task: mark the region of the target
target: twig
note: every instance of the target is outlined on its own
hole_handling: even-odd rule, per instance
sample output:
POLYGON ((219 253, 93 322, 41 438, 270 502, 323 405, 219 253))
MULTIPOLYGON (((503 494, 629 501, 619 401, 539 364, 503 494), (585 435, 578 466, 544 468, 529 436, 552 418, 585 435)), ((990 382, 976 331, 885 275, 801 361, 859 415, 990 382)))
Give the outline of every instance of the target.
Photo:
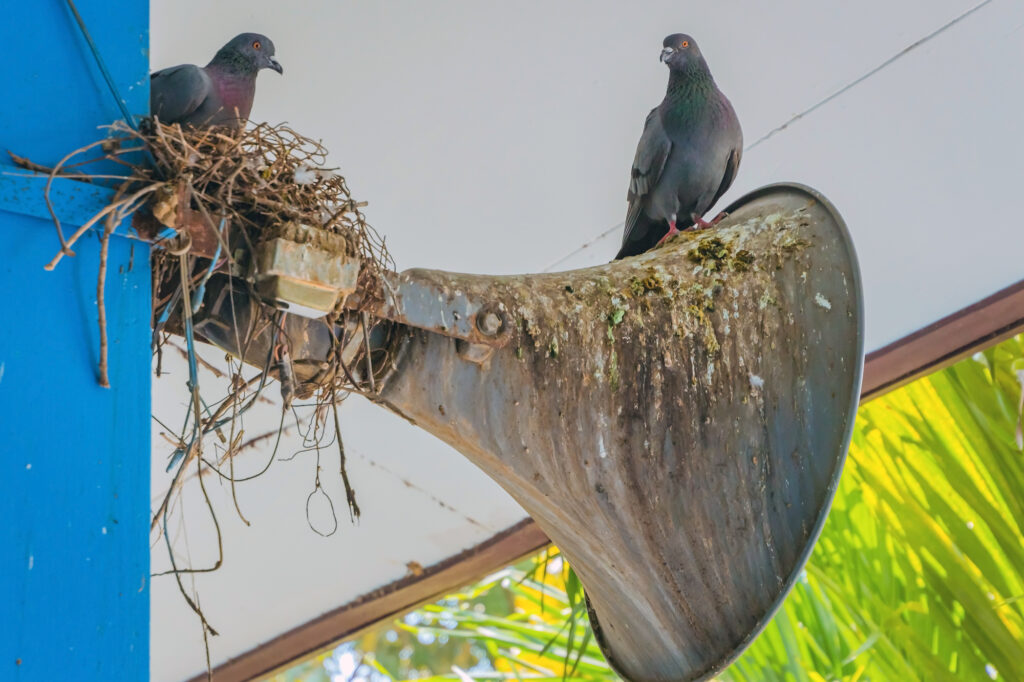
MULTIPOLYGON (((197 354, 196 357, 196 361, 202 366, 218 378, 223 378, 227 375, 222 371, 197 354)), ((167 344, 176 350, 186 361, 189 357, 188 351, 172 341, 167 344)))
POLYGON ((109 231, 105 231, 101 239, 101 245, 97 286, 97 299, 99 334, 99 348, 98 379, 100 387, 110 388, 108 372, 108 344, 104 293, 110 237, 109 231))
POLYGON ((376 390, 373 365, 372 362, 372 353, 370 345, 368 326, 369 328, 369 314, 363 310, 362 315, 362 326, 364 342, 365 360, 367 366, 367 370, 371 393, 376 394, 376 390))
MULTIPOLYGON (((46 175, 55 174, 65 177, 75 177, 82 180, 83 182, 92 183, 92 176, 85 174, 72 174, 65 170, 57 170, 34 162, 24 157, 18 155, 10 150, 6 150, 12 160, 13 164, 26 170, 46 175)), ((112 178, 115 176, 105 176, 112 178)), ((122 178, 124 176, 116 176, 122 178)))
MULTIPOLYGON (((233 502, 240 519, 244 522, 246 526, 251 526, 250 522, 246 518, 241 510, 237 495, 234 468, 234 457, 244 432, 242 430, 235 436, 235 428, 237 416, 237 411, 238 401, 229 399, 232 405, 232 415, 228 449, 227 454, 229 461, 230 487, 233 502)), ((241 370, 241 363, 239 363, 239 373, 241 370)))
POLYGON ((350 520, 353 522, 361 516, 361 512, 356 500, 354 491, 349 481, 346 465, 346 455, 341 434, 340 423, 338 412, 338 401, 334 399, 334 395, 332 391, 331 407, 332 407, 337 442, 339 451, 340 465, 340 474, 342 478, 350 513, 350 520))
POLYGON ((51 171, 44 189, 44 199, 56 229, 61 246, 61 253, 74 256, 74 252, 70 250, 70 245, 65 239, 60 221, 54 208, 50 195, 53 180, 60 172, 63 165, 69 160, 78 154, 83 153, 103 144, 106 140, 100 140, 84 146, 71 152, 61 159, 51 171))
MULTIPOLYGON (((107 217, 102 235, 97 282, 97 298, 99 337, 99 347, 98 380, 101 387, 110 388, 108 372, 108 342, 105 303, 105 284, 109 251, 110 237, 117 223, 114 219, 116 213, 112 212, 107 217)), ((115 204, 124 188, 123 184, 115 196, 115 204)))
POLYGON ((320 469, 320 449, 316 447, 316 469, 314 489, 307 498, 305 511, 308 525, 314 532, 323 537, 331 537, 337 530, 339 525, 333 501, 323 488, 319 477, 320 469), (310 505, 313 498, 318 491, 327 499, 330 509, 333 521, 333 526, 330 532, 324 533, 317 529, 314 525, 310 516, 310 505))
MULTIPOLYGON (((126 208, 132 206, 144 196, 156 190, 160 185, 155 184, 145 188, 128 198, 108 205, 79 227, 69 240, 64 241, 61 233, 62 250, 43 268, 51 272, 65 255, 76 255, 69 248, 94 225, 105 216, 113 214, 118 216, 117 220, 118 224, 124 217, 126 208)), ((58 226, 58 232, 60 232, 59 224, 54 213, 54 219, 58 226)))

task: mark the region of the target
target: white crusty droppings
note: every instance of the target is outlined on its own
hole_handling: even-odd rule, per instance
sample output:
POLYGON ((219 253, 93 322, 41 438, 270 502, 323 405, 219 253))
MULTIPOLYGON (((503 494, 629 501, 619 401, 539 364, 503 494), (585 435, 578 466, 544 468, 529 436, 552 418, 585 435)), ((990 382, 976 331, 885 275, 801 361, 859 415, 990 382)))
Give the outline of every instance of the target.
POLYGON ((815 302, 821 307, 826 310, 831 310, 832 305, 830 301, 819 292, 815 294, 815 302))
POLYGON ((313 184, 320 178, 316 170, 305 165, 301 165, 295 169, 293 177, 295 183, 299 185, 308 185, 313 184))

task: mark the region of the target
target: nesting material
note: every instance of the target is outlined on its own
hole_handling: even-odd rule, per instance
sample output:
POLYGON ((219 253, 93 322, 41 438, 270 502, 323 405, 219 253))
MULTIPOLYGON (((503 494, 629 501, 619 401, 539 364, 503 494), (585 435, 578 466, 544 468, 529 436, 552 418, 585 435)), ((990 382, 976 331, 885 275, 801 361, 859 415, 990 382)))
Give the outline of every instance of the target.
MULTIPOLYGON (((354 200, 343 176, 325 167, 326 151, 321 144, 302 136, 286 126, 257 125, 239 133, 223 129, 185 130, 176 125, 151 124, 140 134, 154 162, 150 175, 163 185, 151 205, 152 222, 189 234, 195 255, 212 258, 220 245, 223 256, 235 258, 239 249, 253 258, 236 271, 254 280, 268 274, 257 269, 260 251, 279 251, 283 243, 300 245, 313 263, 312 281, 324 288, 334 288, 341 295, 355 291, 378 292, 380 272, 390 264, 382 242, 368 226, 360 210, 365 205, 354 200), (344 273, 333 271, 325 264, 330 261, 349 265, 344 273), (223 253, 228 244, 223 234, 236 240, 232 252, 223 253), (358 269, 358 283, 351 282, 351 270, 358 269)), ((275 269, 274 257, 262 264, 275 269)), ((147 230, 144 221, 136 221, 143 231, 147 230)))
MULTIPOLYGON (((394 268, 383 242, 367 223, 343 176, 325 165, 327 152, 320 142, 304 137, 285 125, 252 124, 241 130, 220 128, 188 129, 148 119, 136 130, 121 122, 107 127, 106 137, 69 153, 52 169, 11 154, 13 161, 30 172, 49 174, 44 194, 61 248, 45 269, 54 269, 92 227, 100 228, 101 247, 96 299, 100 334, 98 383, 109 387, 104 292, 109 238, 128 217, 139 236, 152 243, 153 347, 159 377, 163 350, 171 331, 183 337, 185 347, 170 344, 188 359, 188 380, 182 386, 187 415, 179 432, 162 424, 160 435, 170 444, 167 471, 172 475, 164 497, 153 513, 151 529, 165 540, 171 570, 156 575, 172 575, 186 603, 200 619, 205 637, 218 634, 201 608, 194 582, 188 588, 182 576, 216 570, 225 559, 220 527, 205 479, 226 481, 239 518, 248 525, 236 492, 236 484, 265 474, 277 457, 287 417, 292 417, 301 437, 301 452, 315 452, 316 460, 305 510, 312 531, 331 536, 338 528, 333 502, 321 484, 321 455, 334 448, 352 522, 361 514, 347 472, 338 405, 351 392, 375 394, 374 373, 393 366, 390 350, 371 352, 372 313, 385 300, 384 272, 394 268), (170 520, 183 484, 196 478, 217 535, 217 559, 212 567, 192 565, 191 558, 175 551, 170 520), (111 202, 67 236, 49 195, 57 177, 94 183, 114 190, 111 202), (248 436, 244 416, 275 381, 279 383, 282 411, 277 431, 248 436), (258 471, 236 474, 236 456, 269 438, 275 439, 270 458, 258 471), (329 531, 320 530, 310 519, 310 501, 318 495, 326 497, 334 522, 329 531), (219 368, 200 357, 200 342, 205 338, 235 350, 219 368), (313 334, 323 351, 313 362, 294 353, 309 344, 313 334), (111 163, 128 171, 110 175, 111 163), (296 315, 318 320, 312 326, 296 315)), ((384 324, 376 335, 388 349, 392 328, 384 324)))
MULTIPOLYGON (((196 131, 150 121, 137 136, 151 157, 149 166, 135 168, 137 179, 158 185, 148 206, 136 215, 135 227, 165 249, 155 251, 154 330, 180 329, 181 272, 177 260, 182 250, 190 255, 188 277, 201 295, 203 283, 212 277, 227 276, 251 286, 264 302, 248 329, 262 329, 280 312, 324 319, 328 327, 343 330, 379 297, 382 273, 392 265, 382 241, 366 223, 361 204, 352 197, 344 177, 326 166, 326 149, 286 126, 257 125, 240 132, 217 128, 196 131)), ((333 382, 350 374, 335 366, 319 375, 324 387, 350 389, 356 386, 335 386, 333 382)), ((287 389, 288 394, 310 395, 317 387, 308 385, 304 390, 287 389)), ((287 370, 276 375, 287 380, 287 370)))
MULTIPOLYGON (((139 236, 153 243, 153 346, 160 375, 162 349, 171 331, 183 337, 190 372, 185 388, 189 414, 179 433, 162 432, 172 447, 167 470, 174 473, 166 495, 153 515, 153 528, 164 535, 179 589, 203 622, 205 632, 215 633, 179 577, 193 569, 179 566, 168 536, 168 512, 190 469, 205 493, 204 476, 211 472, 230 483, 233 498, 236 479, 233 457, 265 437, 245 437, 244 416, 276 378, 286 414, 296 399, 308 402, 295 406, 310 415, 303 433, 303 447, 318 452, 314 492, 320 491, 320 447, 337 447, 350 515, 355 519, 360 512, 347 476, 337 405, 349 393, 374 391, 373 373, 391 365, 387 353, 370 358, 368 328, 384 295, 383 274, 394 268, 383 242, 366 221, 343 176, 326 166, 326 148, 284 125, 255 124, 243 129, 189 129, 148 120, 137 131, 119 123, 109 127, 105 138, 68 154, 53 170, 21 160, 26 170, 49 172, 46 196, 55 178, 65 177, 105 184, 116 190, 110 203, 67 238, 56 213, 52 212, 60 250, 47 267, 52 270, 92 226, 102 226, 104 245, 118 224, 130 217, 139 236), (227 374, 217 371, 199 355, 204 330, 230 337, 239 358, 227 358, 227 374), (327 352, 311 366, 292 351, 306 342, 294 313, 323 320, 315 327, 327 352), (209 395, 201 390, 199 368, 205 367, 227 385, 227 395, 209 395), (124 178, 85 171, 92 162, 113 162, 129 168, 124 178), (234 304, 233 292, 242 292, 244 304, 234 304), (348 366, 365 357, 365 367, 348 366)), ((101 263, 98 300, 101 341, 100 380, 105 383, 106 350, 102 292, 105 263, 101 263)))

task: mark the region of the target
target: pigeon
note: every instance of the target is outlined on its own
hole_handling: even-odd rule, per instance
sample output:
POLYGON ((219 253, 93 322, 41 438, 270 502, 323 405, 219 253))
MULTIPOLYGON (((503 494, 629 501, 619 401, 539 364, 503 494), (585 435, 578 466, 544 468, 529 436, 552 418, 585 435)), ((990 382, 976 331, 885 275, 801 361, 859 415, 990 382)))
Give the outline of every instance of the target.
POLYGON ((722 216, 709 223, 703 220, 703 216, 729 188, 735 179, 742 155, 742 131, 733 107, 715 83, 706 62, 693 38, 683 33, 665 37, 660 59, 669 67, 669 80, 666 94, 662 102, 648 114, 633 164, 627 197, 628 207, 622 244, 615 260, 643 253, 677 232, 677 218, 684 226, 707 227, 716 223, 722 216))
POLYGON ((270 68, 281 74, 284 70, 275 57, 275 46, 269 38, 255 33, 244 33, 237 36, 220 49, 206 67, 188 64, 171 67, 154 72, 151 76, 150 113, 164 123, 178 123, 189 126, 226 126, 236 128, 243 126, 248 119, 253 103, 257 73, 264 68, 270 68))

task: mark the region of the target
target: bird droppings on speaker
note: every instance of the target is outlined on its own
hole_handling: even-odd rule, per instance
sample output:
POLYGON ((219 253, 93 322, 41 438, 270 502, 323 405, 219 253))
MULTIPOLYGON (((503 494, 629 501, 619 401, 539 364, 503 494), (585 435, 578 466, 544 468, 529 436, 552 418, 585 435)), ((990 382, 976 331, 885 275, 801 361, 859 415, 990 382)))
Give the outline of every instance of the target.
POLYGON ((572 272, 491 277, 415 269, 386 277, 400 302, 380 313, 400 327, 395 370, 379 385, 378 402, 456 448, 506 489, 537 522, 573 565, 585 588, 597 638, 613 667, 627 680, 704 680, 722 670, 762 629, 796 579, 823 523, 842 468, 856 409, 862 362, 863 303, 855 255, 841 218, 823 197, 806 188, 785 185, 766 188, 739 200, 728 217, 711 229, 685 233, 647 254, 572 272), (461 353, 474 330, 451 320, 475 315, 492 310, 507 323, 502 339, 470 341, 492 349, 482 364, 461 353), (828 311, 814 300, 818 292, 833 305, 828 311))

